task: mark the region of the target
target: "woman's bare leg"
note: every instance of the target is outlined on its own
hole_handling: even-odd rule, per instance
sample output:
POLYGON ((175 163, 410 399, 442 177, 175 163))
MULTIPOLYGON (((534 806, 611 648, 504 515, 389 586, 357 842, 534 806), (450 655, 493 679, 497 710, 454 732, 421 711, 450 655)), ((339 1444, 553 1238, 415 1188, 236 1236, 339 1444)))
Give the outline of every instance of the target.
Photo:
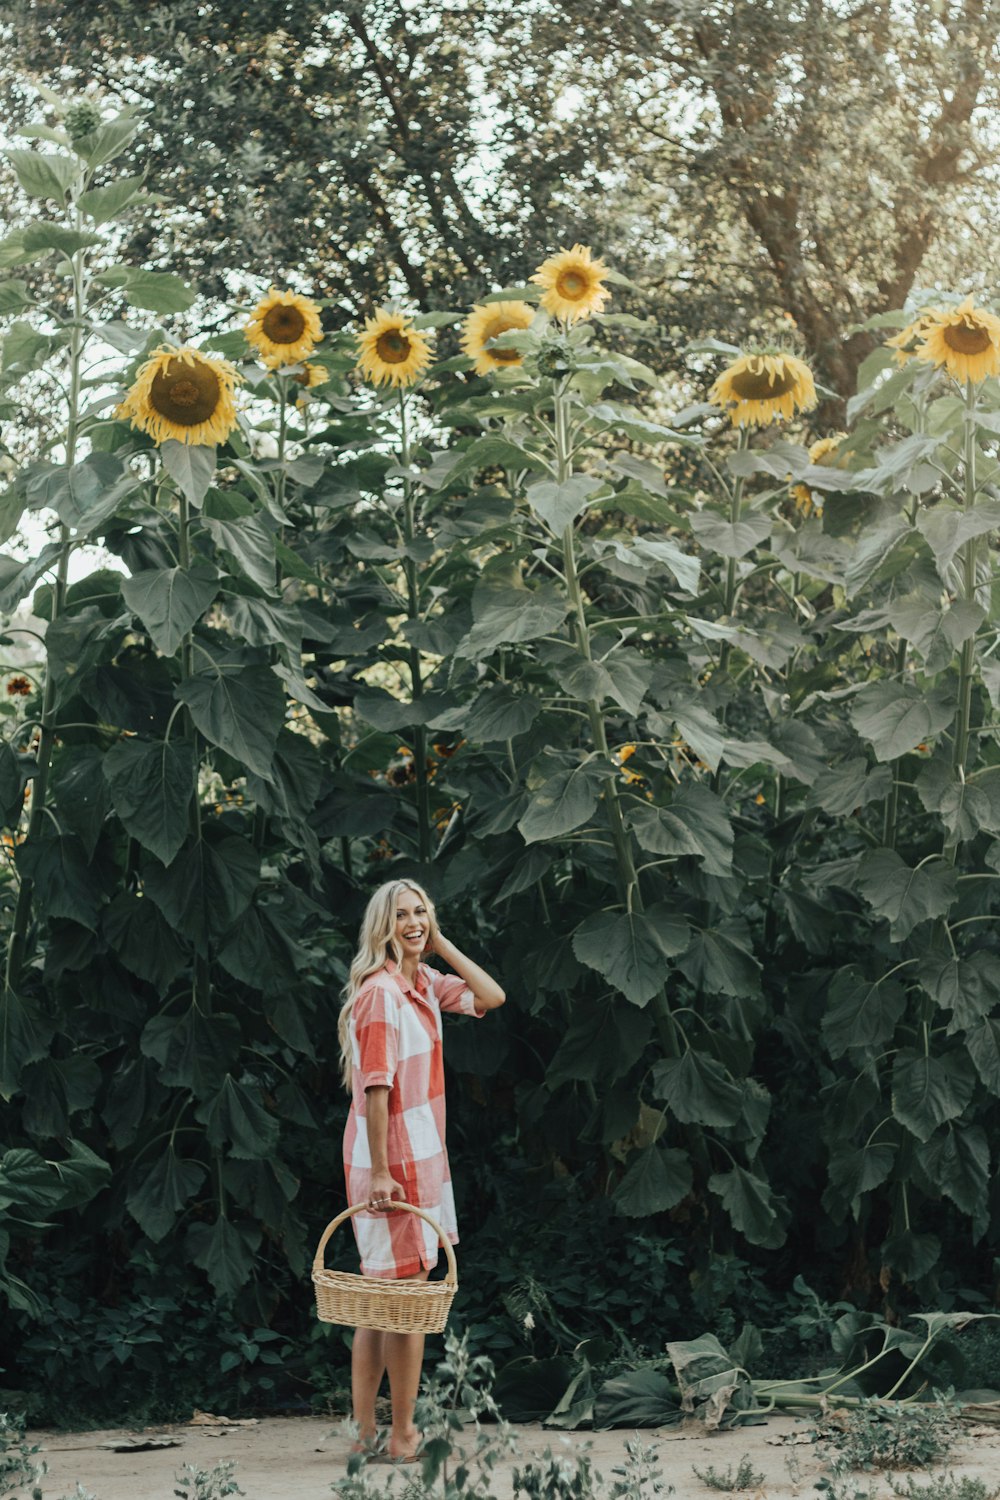
POLYGON ((359 1327, 355 1332, 352 1347, 352 1399, 354 1419, 359 1428, 359 1449, 371 1443, 376 1435, 375 1403, 386 1368, 386 1334, 380 1331, 359 1327))
MULTIPOLYGON (((425 1338, 424 1333, 386 1333, 385 1338, 385 1358, 388 1371, 392 1406, 392 1423, 389 1444, 389 1455, 398 1458, 410 1457, 418 1450, 421 1435, 413 1420, 414 1405, 418 1394, 424 1350, 425 1338)), ((414 1280, 427 1280, 428 1271, 424 1270, 414 1280)))

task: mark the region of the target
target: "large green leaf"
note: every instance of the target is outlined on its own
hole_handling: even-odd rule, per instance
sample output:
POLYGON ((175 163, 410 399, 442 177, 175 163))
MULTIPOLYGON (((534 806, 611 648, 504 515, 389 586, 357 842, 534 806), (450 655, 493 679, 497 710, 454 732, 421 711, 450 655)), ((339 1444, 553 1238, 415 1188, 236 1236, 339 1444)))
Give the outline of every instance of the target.
POLYGON ((228 496, 216 499, 217 492, 212 492, 205 501, 204 524, 217 546, 230 556, 245 576, 269 593, 275 593, 277 586, 275 537, 255 514, 247 501, 242 503, 239 513, 231 514, 233 507, 222 503, 228 496))
POLYGON ((568 1027, 546 1073, 546 1082, 550 1089, 570 1080, 609 1082, 624 1075, 640 1057, 650 1037, 651 1025, 648 1013, 629 1006, 581 1000, 575 1004, 568 1027))
POLYGON ((643 1006, 664 986, 668 969, 665 961, 686 949, 689 933, 685 920, 664 907, 655 907, 644 913, 598 912, 586 918, 573 934, 573 952, 580 961, 599 972, 633 1004, 643 1006))
POLYGON ((743 1234, 750 1243, 768 1248, 779 1248, 784 1242, 790 1215, 784 1200, 774 1195, 768 1182, 737 1165, 727 1172, 714 1174, 709 1178, 708 1186, 721 1200, 735 1228, 743 1234))
POLYGON ((954 714, 955 704, 951 691, 945 684, 928 690, 897 681, 880 681, 867 684, 855 697, 849 714, 857 732, 870 742, 879 761, 886 762, 912 751, 948 726, 954 714))
POLYGON ((836 973, 830 986, 828 1005, 822 1021, 822 1032, 831 1056, 837 1058, 855 1048, 880 1049, 892 1035, 906 1005, 906 992, 901 984, 891 976, 869 981, 855 964, 836 973))
POLYGON ((126 298, 133 306, 159 313, 175 313, 187 310, 197 300, 197 292, 187 286, 181 278, 173 273, 152 271, 132 266, 118 265, 98 272, 95 278, 108 287, 123 289, 126 298))
POLYGON ((850 758, 822 773, 813 784, 809 800, 834 817, 849 817, 856 810, 888 796, 892 786, 892 771, 887 765, 871 769, 867 760, 860 756, 850 758))
POLYGON ((915 782, 917 792, 925 809, 939 814, 946 830, 952 840, 962 842, 970 840, 983 830, 998 831, 998 822, 988 784, 980 786, 976 781, 957 776, 948 764, 936 758, 928 762, 921 770, 915 782))
POLYGON ((720 923, 718 927, 695 931, 690 946, 679 960, 679 967, 692 983, 708 993, 745 997, 757 995, 760 985, 760 965, 752 951, 752 941, 746 924, 738 919, 720 923))
POLYGON ((922 960, 915 971, 921 987, 942 1007, 953 1012, 948 1031, 972 1027, 991 1011, 1000 1000, 1000 981, 994 956, 986 952, 976 952, 964 957, 950 953, 933 954, 922 960))
POLYGON ((975 1075, 967 1054, 954 1052, 941 1055, 926 1054, 921 1050, 906 1048, 898 1052, 894 1062, 892 1078, 892 1106, 894 1116, 922 1142, 926 1142, 938 1127, 960 1117, 971 1100, 975 1085, 975 1075))
POLYGON ((45 833, 24 842, 17 848, 16 861, 21 876, 33 880, 36 907, 48 917, 65 917, 96 932, 98 914, 103 902, 103 881, 97 877, 98 868, 88 855, 83 843, 76 836, 45 833))
POLYGON ((857 885, 868 903, 877 914, 889 920, 891 937, 894 942, 902 941, 922 922, 946 915, 957 897, 957 878, 954 869, 941 859, 935 859, 911 869, 894 850, 881 848, 868 851, 862 858, 858 868, 857 885))
POLYGON ((96 224, 107 222, 117 217, 123 210, 136 202, 142 195, 144 176, 137 175, 119 178, 100 188, 93 188, 80 195, 77 201, 80 210, 96 224))
POLYGON ((67 468, 60 466, 54 469, 44 485, 44 496, 57 512, 61 521, 82 535, 100 530, 116 512, 124 499, 140 488, 140 479, 118 456, 109 453, 93 452, 80 462, 67 468))
POLYGON ((68 156, 25 149, 7 148, 4 153, 14 169, 21 187, 30 198, 51 199, 61 206, 65 204, 77 174, 77 164, 68 156))
POLYGON ((273 780, 266 781, 249 771, 247 775, 247 794, 264 811, 286 819, 303 821, 307 819, 319 795, 323 773, 323 760, 317 747, 303 734, 283 728, 278 737, 272 767, 273 780))
POLYGON ((541 710, 542 705, 539 699, 527 692, 518 692, 506 683, 499 683, 485 688, 471 703, 447 710, 433 719, 430 727, 442 730, 461 730, 468 739, 475 743, 487 743, 515 738, 529 729, 541 710))
POLYGON ((173 656, 185 635, 207 611, 218 591, 218 574, 208 562, 196 561, 189 570, 180 567, 144 570, 125 580, 122 586, 122 593, 130 609, 139 616, 157 648, 166 656, 173 656))
POLYGON ((230 1014, 205 1013, 194 1003, 179 1016, 161 1015, 153 1017, 144 1028, 140 1044, 143 1053, 159 1063, 161 1081, 170 1086, 191 1090, 199 1099, 217 1093, 234 1066, 241 1044, 241 1030, 238 1020, 230 1014))
POLYGON ((602 479, 589 475, 574 475, 561 482, 545 479, 529 485, 526 491, 526 498, 532 510, 556 536, 560 536, 586 508, 588 497, 597 492, 603 485, 602 479))
POLYGON ((962 1212, 976 1217, 985 1211, 990 1175, 990 1149, 986 1134, 980 1125, 950 1126, 930 1139, 922 1149, 920 1159, 922 1168, 945 1196, 949 1197, 962 1212))
POLYGON ((218 1149, 227 1144, 232 1156, 242 1159, 268 1158, 274 1152, 278 1137, 278 1122, 263 1106, 258 1088, 254 1085, 243 1085, 228 1075, 215 1096, 199 1105, 195 1115, 206 1125, 206 1136, 210 1145, 218 1149))
POLYGON ((269 907, 251 903, 218 951, 218 961, 227 972, 254 988, 268 993, 287 988, 294 982, 297 973, 309 956, 296 945, 286 930, 280 911, 272 913, 269 907))
POLYGON ((20 1115, 22 1128, 36 1138, 64 1138, 69 1134, 71 1116, 91 1108, 101 1083, 101 1073, 96 1063, 91 1057, 79 1053, 61 1058, 49 1056, 28 1065, 21 1074, 20 1087, 24 1097, 20 1115))
POLYGON ((0 997, 0 1098, 10 1099, 17 1090, 25 1066, 46 1056, 55 1030, 55 1025, 32 998, 20 995, 6 986, 0 997))
POLYGON ((92 745, 75 745, 64 749, 53 763, 52 788, 60 822, 80 837, 89 858, 93 857, 110 805, 110 795, 102 774, 104 757, 99 749, 92 745))
POLYGON ((655 1144, 634 1153, 626 1173, 613 1192, 612 1200, 619 1214, 635 1218, 646 1218, 674 1207, 690 1192, 693 1178, 690 1158, 685 1151, 655 1144))
POLYGON ((735 523, 710 510, 704 510, 690 515, 691 530, 702 546, 727 558, 741 558, 756 547, 769 535, 773 522, 769 514, 747 515, 735 523))
POLYGON ((472 605, 474 624, 469 633, 456 649, 456 656, 477 658, 487 655, 499 645, 530 641, 558 630, 569 608, 568 601, 555 584, 545 583, 533 589, 526 588, 520 581, 489 578, 479 581, 473 594, 472 605))
POLYGON ((598 798, 598 784, 587 766, 556 772, 533 791, 527 809, 516 825, 527 844, 544 839, 556 839, 586 823, 594 813, 598 798))
POLYGON ((721 1062, 690 1047, 679 1058, 663 1059, 654 1064, 652 1072, 653 1087, 657 1097, 663 1099, 678 1120, 686 1124, 695 1123, 718 1127, 735 1125, 742 1113, 743 1092, 721 1062))
POLYGON ((234 659, 223 659, 205 672, 187 679, 178 685, 175 695, 189 707, 196 728, 213 744, 217 745, 265 780, 272 781, 272 761, 278 734, 285 719, 285 700, 278 680, 268 667, 246 663, 238 653, 234 659))
POLYGON ((967 1048, 979 1076, 984 1084, 994 1096, 1000 1096, 1000 1019, 988 1018, 968 1031, 965 1039, 967 1048))
POLYGON ((143 881, 146 895, 156 903, 171 926, 202 952, 206 952, 209 938, 224 936, 247 909, 259 882, 260 857, 250 843, 236 836, 224 835, 194 841, 165 868, 158 863, 146 862, 143 867, 143 881))
POLYGON ((708 788, 692 784, 684 786, 675 792, 668 806, 656 806, 640 801, 628 812, 628 823, 644 850, 661 855, 692 855, 701 860, 706 873, 723 876, 730 875, 732 866, 733 832, 724 802, 708 788))
POLYGON ((63 1184, 51 1164, 34 1151, 21 1147, 8 1149, 0 1158, 0 1213, 14 1205, 34 1215, 43 1215, 61 1203, 65 1195, 63 1184))
POLYGON ((126 1201, 128 1209, 145 1234, 156 1243, 162 1240, 174 1226, 178 1215, 198 1190, 205 1178, 206 1170, 200 1162, 178 1158, 171 1143, 150 1169, 146 1167, 137 1177, 129 1191, 126 1201))
POLYGON ((194 747, 188 740, 152 741, 130 738, 118 741, 105 755, 103 767, 117 814, 130 834, 165 864, 169 864, 183 844, 190 829, 190 813, 196 786, 197 761, 194 747))
POLYGON ((965 542, 1000 528, 1000 500, 986 500, 979 503, 970 511, 955 509, 946 501, 920 511, 917 522, 918 527, 929 545, 942 574, 946 575, 956 553, 965 542))
POLYGON ((249 1279, 253 1268, 254 1255, 261 1238, 260 1231, 253 1226, 232 1224, 224 1215, 220 1215, 214 1225, 195 1224, 189 1229, 185 1243, 187 1251, 195 1265, 205 1270, 218 1298, 230 1301, 249 1279))
POLYGON ((653 1368, 639 1368, 605 1381, 599 1388, 595 1400, 593 1419, 595 1430, 605 1430, 617 1427, 635 1428, 674 1425, 683 1420, 675 1386, 661 1370, 653 1368))
POLYGON ((122 964, 135 976, 150 982, 162 995, 187 963, 185 952, 173 930, 154 901, 132 892, 122 891, 117 894, 103 913, 101 926, 105 938, 122 964))
POLYGON ((68 1154, 63 1160, 51 1162, 63 1186, 64 1194, 60 1206, 63 1210, 82 1207, 91 1201, 109 1182, 112 1176, 112 1170, 109 1164, 81 1141, 70 1138, 67 1144, 68 1154))

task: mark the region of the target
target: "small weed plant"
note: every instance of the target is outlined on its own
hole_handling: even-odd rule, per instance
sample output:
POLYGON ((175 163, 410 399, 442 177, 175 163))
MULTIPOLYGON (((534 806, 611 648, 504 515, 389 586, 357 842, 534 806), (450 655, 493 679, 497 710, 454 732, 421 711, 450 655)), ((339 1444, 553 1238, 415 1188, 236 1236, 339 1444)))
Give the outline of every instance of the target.
POLYGON ((765 1479, 763 1472, 755 1470, 749 1455, 745 1453, 736 1465, 730 1464, 723 1473, 711 1465, 704 1471, 692 1465, 693 1471, 698 1479, 709 1488, 721 1492, 732 1493, 762 1485, 765 1479))
POLYGON ((193 1465, 185 1464, 179 1474, 175 1476, 175 1488, 173 1493, 177 1500, 226 1500, 226 1497, 245 1495, 234 1478, 235 1463, 231 1461, 222 1461, 208 1470, 199 1469, 193 1465))
POLYGON ((46 1471, 46 1464, 35 1456, 40 1452, 38 1445, 30 1445, 26 1442, 23 1424, 19 1418, 7 1413, 0 1413, 0 1497, 23 1493, 33 1500, 41 1500, 42 1492, 41 1483, 46 1471))
POLYGON ((851 1409, 830 1409, 814 1430, 814 1438, 834 1456, 833 1472, 903 1469, 925 1466, 945 1457, 953 1444, 956 1433, 957 1408, 941 1399, 934 1403, 909 1405, 873 1400, 864 1401, 851 1409))
POLYGON ((919 1484, 909 1476, 904 1484, 891 1481, 892 1492, 903 1500, 997 1500, 1000 1495, 1000 1486, 988 1484, 981 1479, 972 1477, 956 1477, 951 1473, 931 1479, 927 1484, 919 1484))

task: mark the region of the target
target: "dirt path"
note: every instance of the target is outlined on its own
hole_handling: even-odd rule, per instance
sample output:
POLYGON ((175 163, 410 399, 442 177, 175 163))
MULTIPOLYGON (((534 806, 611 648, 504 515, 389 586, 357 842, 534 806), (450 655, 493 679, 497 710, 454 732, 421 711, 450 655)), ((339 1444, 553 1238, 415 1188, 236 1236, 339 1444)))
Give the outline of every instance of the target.
MULTIPOLYGON (((71 1496, 77 1480, 100 1500, 173 1500, 173 1477, 185 1463, 207 1470, 223 1459, 237 1462, 236 1478, 248 1500, 325 1500, 331 1483, 343 1473, 348 1440, 333 1432, 331 1420, 321 1418, 267 1419, 250 1428, 167 1426, 148 1429, 141 1437, 163 1435, 179 1439, 181 1446, 142 1452, 113 1452, 101 1444, 137 1435, 122 1430, 74 1434, 37 1432, 30 1437, 41 1444, 50 1470, 44 1487, 46 1497, 71 1496)), ((665 1476, 675 1488, 675 1500, 711 1500, 713 1493, 693 1474, 692 1465, 724 1472, 747 1454, 764 1481, 744 1494, 757 1500, 815 1500, 814 1486, 823 1469, 815 1448, 805 1437, 809 1424, 781 1415, 763 1425, 708 1435, 702 1428, 563 1434, 532 1425, 519 1427, 520 1461, 547 1448, 573 1453, 590 1444, 594 1466, 610 1482, 612 1469, 624 1460, 626 1441, 633 1436, 657 1445, 665 1476)), ((977 1427, 964 1432, 948 1464, 914 1477, 918 1485, 926 1484, 931 1472, 982 1478, 994 1487, 1000 1485, 1000 1429, 977 1427)), ((495 1469, 496 1500, 509 1500, 512 1463, 506 1462, 495 1469)), ((402 1476, 379 1466, 370 1473, 384 1477, 384 1494, 400 1493, 402 1476)), ((858 1476, 858 1489, 866 1488, 872 1476, 858 1476)), ((876 1487, 879 1495, 892 1496, 884 1481, 876 1487)))

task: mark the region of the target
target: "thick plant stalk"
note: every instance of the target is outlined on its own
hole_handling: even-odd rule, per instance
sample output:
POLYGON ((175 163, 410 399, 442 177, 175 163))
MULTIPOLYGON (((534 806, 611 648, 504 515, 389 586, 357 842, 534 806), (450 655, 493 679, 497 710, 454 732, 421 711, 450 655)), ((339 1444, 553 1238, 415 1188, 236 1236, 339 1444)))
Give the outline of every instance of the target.
MULTIPOLYGON (((72 318, 69 343, 70 373, 67 401, 65 460, 68 469, 75 463, 79 436, 82 372, 85 339, 83 322, 89 281, 86 268, 87 249, 74 251, 70 259, 72 270, 72 318)), ((37 767, 32 783, 31 804, 25 838, 28 843, 38 836, 45 811, 56 731, 56 682, 51 673, 46 673, 42 699, 37 767)), ((5 969, 6 989, 18 989, 27 950, 27 937, 32 908, 33 881, 24 875, 20 882, 7 951, 5 969)), ((68 581, 68 569, 72 546, 68 527, 61 524, 59 534, 60 551, 56 569, 50 624, 59 618, 64 608, 68 581)), ((73 226, 78 233, 82 230, 83 218, 79 207, 74 207, 73 226)), ((82 169, 78 174, 74 192, 75 198, 83 189, 82 169)))
MULTIPOLYGON (((421 723, 413 726, 419 859, 424 864, 431 858, 431 827, 427 765, 427 726, 421 723)), ((403 514, 403 529, 406 546, 410 548, 415 536, 415 503, 412 483, 409 477, 410 452, 405 393, 400 388, 399 397, 400 421, 400 463, 404 471, 403 486, 404 501, 403 514)), ((416 563, 412 556, 406 554, 404 562, 407 596, 407 618, 412 621, 420 620, 420 598, 416 563)), ((416 706, 425 695, 419 648, 411 643, 408 654, 412 701, 416 706)))
MULTIPOLYGON (((615 854, 620 898, 628 913, 643 914, 644 906, 639 879, 623 817, 619 789, 613 778, 605 783, 602 801, 615 854)), ((563 531, 562 548, 565 580, 571 607, 570 628, 574 643, 586 660, 592 661, 591 640, 576 557, 574 524, 570 522, 563 531)), ((564 384, 554 392, 554 418, 556 449, 556 482, 561 485, 570 477, 572 466, 568 433, 566 388, 564 384)), ((676 1028, 665 992, 661 990, 653 998, 651 1005, 660 1037, 668 1057, 677 1055, 678 1045, 676 1028)), ((610 750, 600 704, 596 699, 588 698, 583 700, 595 748, 604 761, 610 760, 610 750)))
MULTIPOLYGON (((193 999, 201 1014, 209 1014, 212 1007, 211 969, 209 957, 195 951, 193 958, 193 999)), ((191 564, 189 501, 183 491, 179 491, 178 518, 178 560, 181 568, 187 571, 191 564)), ((201 854, 202 824, 197 782, 197 756, 195 762, 195 782, 190 814, 191 831, 201 854)), ((185 681, 193 674, 193 630, 188 630, 181 641, 180 652, 181 680, 185 681)), ((196 741, 196 733, 189 709, 183 708, 185 734, 192 742, 196 741)))
MULTIPOLYGON (((963 644, 960 655, 958 708, 953 746, 953 768, 964 779, 970 734, 971 716, 971 702, 974 668, 975 636, 971 635, 963 644)), ((975 459, 975 387, 972 381, 966 381, 966 407, 964 415, 964 510, 967 515, 974 509, 976 496, 975 459)), ((965 543, 963 551, 963 583, 962 598, 973 601, 976 591, 976 566, 978 543, 977 538, 970 538, 965 543)))

